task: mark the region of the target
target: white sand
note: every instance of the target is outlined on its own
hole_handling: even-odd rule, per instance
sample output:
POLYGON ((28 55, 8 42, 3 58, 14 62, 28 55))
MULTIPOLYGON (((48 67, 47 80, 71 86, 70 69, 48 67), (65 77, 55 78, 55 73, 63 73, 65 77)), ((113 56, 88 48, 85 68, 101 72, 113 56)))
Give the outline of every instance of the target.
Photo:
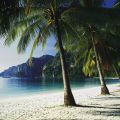
POLYGON ((100 88, 98 87, 91 88, 85 89, 73 90, 73 93, 77 104, 81 105, 77 107, 64 107, 63 104, 63 92, 60 92, 48 94, 39 94, 30 96, 14 98, 5 99, 1 99, 0 102, 0 120, 32 120, 51 119, 59 119, 57 120, 64 119, 68 119, 68 120, 72 119, 77 120, 75 119, 82 120, 120 120, 120 92, 112 92, 119 89, 120 87, 117 85, 109 85, 108 87, 111 93, 111 95, 107 96, 100 96, 100 88))

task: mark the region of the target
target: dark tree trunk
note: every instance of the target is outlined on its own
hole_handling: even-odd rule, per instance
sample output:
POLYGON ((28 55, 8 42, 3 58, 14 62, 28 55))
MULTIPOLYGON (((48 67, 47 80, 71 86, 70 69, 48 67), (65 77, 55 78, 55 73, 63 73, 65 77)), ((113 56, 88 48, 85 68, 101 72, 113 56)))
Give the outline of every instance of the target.
POLYGON ((56 27, 58 42, 60 55, 62 70, 63 81, 64 87, 64 105, 67 106, 75 106, 76 104, 72 93, 69 80, 67 68, 65 54, 62 42, 61 35, 60 27, 59 22, 60 21, 56 20, 56 27))
POLYGON ((118 69, 118 68, 114 62, 113 67, 113 68, 115 72, 119 79, 120 81, 120 73, 118 69))
POLYGON ((95 31, 90 28, 91 30, 92 41, 93 47, 95 54, 95 55, 96 60, 97 68, 99 75, 101 86, 101 94, 106 95, 106 94, 110 94, 105 82, 105 81, 102 69, 99 56, 98 55, 95 43, 95 31))

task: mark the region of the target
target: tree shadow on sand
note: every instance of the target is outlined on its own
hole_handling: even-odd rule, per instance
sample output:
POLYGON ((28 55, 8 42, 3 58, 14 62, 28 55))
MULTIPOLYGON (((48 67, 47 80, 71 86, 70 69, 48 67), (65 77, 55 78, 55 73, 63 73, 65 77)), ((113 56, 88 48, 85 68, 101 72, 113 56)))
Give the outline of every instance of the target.
MULTIPOLYGON (((89 114, 96 115, 111 116, 120 116, 120 102, 118 103, 114 103, 114 102, 111 104, 104 106, 103 107, 101 102, 101 105, 99 101, 98 103, 96 102, 90 105, 78 105, 78 103, 75 107, 90 108, 90 110, 89 114)), ((101 101, 106 101, 104 102, 109 103, 111 101, 115 100, 119 101, 120 99, 120 97, 118 96, 108 96, 106 97, 107 96, 103 97, 93 98, 93 102, 94 100, 101 101)))
POLYGON ((112 97, 114 96, 110 97, 106 97, 96 98, 93 99, 97 100, 120 100, 120 97, 116 97, 118 96, 114 97, 116 96, 112 97))
POLYGON ((94 108, 89 110, 90 112, 87 112, 87 114, 92 114, 92 115, 103 115, 103 116, 120 116, 120 108, 116 108, 116 107, 101 107, 101 106, 92 106, 92 105, 76 105, 76 107, 82 107, 82 108, 94 108), (98 110, 101 109, 101 108, 105 110, 98 110), (95 108, 95 109, 94 109, 95 108), (98 108, 98 109, 97 108, 98 108), (97 109, 97 110, 96 110, 97 109))

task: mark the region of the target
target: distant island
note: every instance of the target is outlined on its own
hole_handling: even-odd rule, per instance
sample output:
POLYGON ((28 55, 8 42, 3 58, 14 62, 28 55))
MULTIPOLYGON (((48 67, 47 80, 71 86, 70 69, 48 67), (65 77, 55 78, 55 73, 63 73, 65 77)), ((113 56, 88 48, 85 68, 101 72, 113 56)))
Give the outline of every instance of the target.
POLYGON ((48 55, 44 55, 39 58, 34 58, 33 56, 32 61, 32 66, 29 65, 29 60, 26 61, 28 62, 15 66, 13 66, 2 72, 0 74, 1 77, 40 77, 42 76, 42 72, 44 67, 48 62, 54 58, 54 56, 48 55))

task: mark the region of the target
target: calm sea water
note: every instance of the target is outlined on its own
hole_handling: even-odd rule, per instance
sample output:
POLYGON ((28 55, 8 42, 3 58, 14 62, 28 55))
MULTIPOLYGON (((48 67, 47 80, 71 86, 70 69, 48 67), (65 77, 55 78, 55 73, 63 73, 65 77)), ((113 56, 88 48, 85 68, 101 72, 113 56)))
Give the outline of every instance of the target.
MULTIPOLYGON (((43 79, 39 78, 35 79, 19 78, 0 78, 0 97, 4 97, 19 96, 26 95, 35 94, 39 92, 39 93, 43 93, 55 91, 59 91, 63 90, 63 85, 62 80, 57 80, 43 79)), ((73 80, 71 81, 71 85, 73 89, 77 88, 81 89, 79 88, 88 88, 96 86, 99 86, 100 82, 99 84, 99 79, 95 79, 95 78, 93 79, 89 79, 77 80, 73 80)), ((106 80, 107 84, 116 84, 120 82, 118 79, 108 79, 106 80)))

